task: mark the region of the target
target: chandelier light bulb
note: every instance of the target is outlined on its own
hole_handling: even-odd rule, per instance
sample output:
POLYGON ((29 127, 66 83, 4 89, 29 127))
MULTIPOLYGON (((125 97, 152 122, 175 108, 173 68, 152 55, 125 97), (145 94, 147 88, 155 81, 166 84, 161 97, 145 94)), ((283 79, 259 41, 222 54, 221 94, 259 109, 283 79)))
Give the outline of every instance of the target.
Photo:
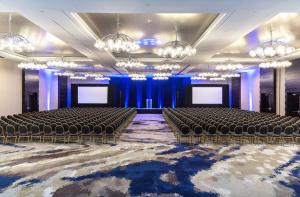
POLYGON ((77 76, 73 75, 75 76, 70 76, 70 79, 77 80, 85 80, 88 78, 84 76, 77 76))
POLYGON ((207 80, 207 77, 204 77, 195 76, 191 77, 191 80, 207 80))
POLYGON ((18 63, 18 68, 24 69, 35 70, 47 69, 48 68, 47 65, 33 62, 24 62, 19 64, 18 63))
POLYGON ((48 66, 52 66, 60 68, 75 68, 79 66, 79 65, 73 62, 64 61, 63 59, 61 60, 48 61, 47 64, 48 66))
POLYGON ((218 73, 214 72, 201 72, 203 73, 199 73, 198 76, 201 77, 217 77, 220 75, 218 73))
POLYGON ((116 66, 120 67, 129 68, 141 68, 146 67, 146 64, 145 64, 141 62, 136 59, 130 58, 129 56, 129 58, 117 61, 116 66))

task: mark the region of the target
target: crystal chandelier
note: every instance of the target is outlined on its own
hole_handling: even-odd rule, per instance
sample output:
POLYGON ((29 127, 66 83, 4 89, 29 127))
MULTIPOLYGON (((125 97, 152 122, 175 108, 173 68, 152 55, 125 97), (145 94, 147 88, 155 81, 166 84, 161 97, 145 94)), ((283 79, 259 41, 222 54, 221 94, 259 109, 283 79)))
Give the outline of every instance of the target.
POLYGON ((154 73, 153 76, 153 80, 168 80, 171 75, 173 74, 170 73, 154 73))
POLYGON ((84 76, 74 75, 75 76, 70 76, 70 79, 77 80, 85 80, 88 78, 84 76))
POLYGON ((240 74, 236 73, 228 73, 230 74, 225 74, 221 75, 221 78, 235 78, 240 77, 240 74))
POLYGON ((220 75, 218 73, 214 72, 201 72, 203 73, 199 73, 198 76, 201 77, 217 77, 220 75))
POLYGON ((95 77, 95 80, 100 80, 101 81, 105 80, 109 81, 110 79, 110 77, 95 77))
POLYGON ((161 63, 163 64, 156 65, 155 64, 154 69, 159 70, 175 70, 180 69, 180 65, 178 64, 171 63, 171 62, 167 60, 165 61, 161 63))
POLYGON ((87 77, 91 77, 95 78, 99 77, 103 77, 103 74, 99 73, 95 73, 89 72, 90 73, 85 73, 84 76, 87 77))
POLYGON ((192 75, 191 80, 206 80, 208 78, 206 77, 193 76, 192 75))
POLYGON ((99 49, 104 49, 105 51, 116 52, 114 53, 127 52, 131 52, 136 50, 140 48, 139 46, 132 38, 125 34, 119 32, 119 28, 120 24, 119 20, 119 16, 117 16, 117 33, 114 34, 110 34, 104 37, 100 40, 97 40, 94 46, 99 49))
POLYGON ((137 74, 133 73, 135 74, 131 74, 128 76, 132 79, 130 80, 143 80, 141 81, 147 80, 145 75, 143 74, 137 74))
POLYGON ((213 77, 208 80, 213 81, 222 81, 226 80, 226 78, 220 77, 213 77))
POLYGON ((280 68, 286 68, 291 66, 293 64, 289 61, 267 61, 269 62, 260 63, 259 66, 261 68, 275 68, 273 69, 280 68))
POLYGON ((48 66, 52 66, 60 68, 75 68, 79 66, 79 65, 73 62, 67 61, 65 61, 63 57, 62 58, 57 60, 49 61, 47 63, 48 66))
POLYGON ((26 62, 20 63, 18 64, 18 68, 24 69, 35 70, 47 69, 48 68, 47 65, 43 64, 37 63, 33 61, 34 62, 26 62))
POLYGON ((0 50, 9 50, 15 52, 33 51, 34 49, 34 48, 31 42, 27 39, 21 35, 11 32, 11 21, 12 17, 10 13, 9 18, 9 32, 0 34, 0 50))
POLYGON ((233 70, 242 69, 243 67, 243 65, 238 63, 234 63, 230 61, 227 61, 229 62, 219 65, 216 66, 216 70, 220 71, 233 70))
POLYGON ((172 41, 168 42, 158 49, 156 52, 158 56, 170 58, 183 58, 187 56, 191 56, 196 54, 196 49, 194 48, 188 43, 181 41, 178 40, 178 30, 177 26, 175 27, 176 31, 176 37, 175 41, 172 41))
POLYGON ((264 62, 259 64, 259 67, 264 68, 285 68, 290 66, 293 64, 289 61, 283 61, 278 59, 281 58, 294 52, 295 52, 295 48, 291 46, 289 46, 285 43, 277 40, 273 40, 272 27, 270 27, 270 41, 268 42, 263 43, 262 45, 257 48, 250 51, 249 54, 252 57, 258 57, 264 59, 264 62))
POLYGON ((146 67, 146 65, 145 64, 141 62, 136 59, 129 57, 128 58, 117 61, 116 66, 120 67, 129 68, 137 68, 146 67))
POLYGON ((67 71, 63 72, 57 72, 53 74, 59 76, 64 76, 69 77, 74 76, 74 73, 72 72, 67 71))

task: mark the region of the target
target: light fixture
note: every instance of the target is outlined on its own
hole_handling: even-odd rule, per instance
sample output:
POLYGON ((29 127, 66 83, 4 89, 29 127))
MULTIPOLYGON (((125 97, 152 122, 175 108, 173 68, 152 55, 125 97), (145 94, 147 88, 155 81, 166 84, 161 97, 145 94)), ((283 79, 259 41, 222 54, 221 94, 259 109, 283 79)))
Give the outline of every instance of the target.
POLYGON ((226 78, 220 77, 213 77, 208 80, 213 81, 222 81, 226 80, 226 78))
POLYGON ((39 63, 37 63, 33 61, 31 62, 23 62, 18 64, 18 68, 24 69, 35 70, 47 69, 48 68, 47 65, 39 63))
POLYGON ((154 68, 154 69, 159 70, 175 70, 180 69, 180 65, 179 64, 175 64, 171 62, 168 60, 164 61, 163 60, 162 64, 155 65, 154 68))
POLYGON ((259 66, 261 68, 275 68, 273 69, 280 68, 286 68, 291 66, 293 64, 289 61, 268 61, 266 62, 260 63, 259 66))
POLYGON ((84 73, 84 76, 87 77, 95 77, 93 78, 99 77, 103 77, 103 74, 95 72, 96 73, 90 72, 86 73, 84 73))
POLYGON ((208 78, 206 77, 193 76, 192 75, 191 80, 206 80, 208 78))
POLYGON ((123 52, 131 52, 136 50, 140 48, 139 46, 132 38, 125 34, 119 32, 119 28, 120 24, 119 19, 119 14, 117 17, 117 33, 113 34, 110 34, 106 36, 100 40, 97 40, 94 46, 99 49, 103 49, 107 51, 118 53, 123 52))
POLYGON ((49 67, 54 66, 52 67, 65 68, 74 68, 79 67, 79 65, 73 62, 69 61, 65 61, 63 56, 62 58, 61 56, 61 59, 48 61, 47 64, 49 67))
POLYGON ((252 57, 258 57, 264 59, 264 62, 259 64, 259 67, 264 68, 285 68, 291 66, 292 64, 291 62, 286 60, 287 61, 280 60, 278 59, 295 52, 295 48, 291 46, 288 46, 287 43, 277 40, 273 40, 272 26, 271 28, 270 26, 270 41, 268 42, 263 43, 262 45, 255 49, 250 51, 249 54, 252 57))
POLYGON ((232 62, 229 60, 223 64, 218 65, 216 66, 216 70, 223 71, 225 71, 230 70, 230 71, 244 68, 245 67, 241 64, 232 62))
POLYGON ((84 76, 74 75, 75 76, 70 76, 70 79, 77 80, 85 80, 88 78, 84 76))
POLYGON ((64 72, 58 72, 54 73, 54 75, 61 76, 65 76, 70 77, 76 75, 72 72, 66 71, 64 72))
POLYGON ((214 72, 201 72, 203 73, 199 73, 198 76, 201 77, 217 77, 220 75, 218 73, 214 72))
POLYGON ((175 41, 172 41, 168 42, 158 49, 156 52, 157 55, 162 57, 173 58, 183 58, 187 56, 191 56, 196 54, 196 49, 192 47, 189 43, 181 41, 178 40, 178 30, 177 26, 175 26, 176 32, 176 37, 175 41))
POLYGON ((231 73, 227 74, 222 74, 221 77, 224 78, 235 78, 240 77, 240 74, 238 73, 231 73))
POLYGON ((171 75, 173 74, 170 73, 154 73, 153 76, 153 80, 168 80, 171 75))
POLYGON ((116 66, 120 67, 129 68, 137 68, 146 67, 146 64, 143 63, 136 59, 129 57, 128 58, 119 60, 117 61, 116 66))
POLYGON ((130 80, 143 80, 141 81, 147 80, 146 76, 143 74, 139 74, 133 73, 135 74, 131 74, 128 76, 132 79, 130 80))
POLYGON ((95 77, 95 80, 100 80, 100 81, 104 80, 108 80, 109 82, 110 78, 111 77, 95 77))
POLYGON ((7 50, 15 52, 22 52, 33 51, 34 49, 34 48, 31 42, 26 38, 21 35, 11 32, 11 24, 12 16, 13 15, 9 14, 9 31, 6 33, 1 33, 0 36, 0 50, 7 50))

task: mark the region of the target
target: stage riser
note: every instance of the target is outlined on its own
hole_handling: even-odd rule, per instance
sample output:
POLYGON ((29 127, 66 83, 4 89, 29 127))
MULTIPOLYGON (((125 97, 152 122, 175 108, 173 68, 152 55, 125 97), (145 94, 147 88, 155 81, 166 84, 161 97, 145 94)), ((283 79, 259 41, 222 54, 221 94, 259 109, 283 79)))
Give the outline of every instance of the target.
POLYGON ((140 114, 162 114, 162 109, 156 109, 158 108, 154 109, 150 109, 142 108, 137 108, 137 113, 140 114))

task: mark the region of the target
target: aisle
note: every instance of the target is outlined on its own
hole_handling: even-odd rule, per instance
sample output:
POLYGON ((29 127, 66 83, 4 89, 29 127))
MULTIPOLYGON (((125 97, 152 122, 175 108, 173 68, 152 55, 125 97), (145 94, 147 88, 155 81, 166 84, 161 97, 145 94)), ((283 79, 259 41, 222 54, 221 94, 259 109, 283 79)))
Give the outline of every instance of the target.
POLYGON ((162 114, 137 114, 133 120, 126 129, 125 128, 121 137, 121 141, 130 142, 154 143, 163 143, 168 144, 176 142, 176 139, 165 120, 162 114))

